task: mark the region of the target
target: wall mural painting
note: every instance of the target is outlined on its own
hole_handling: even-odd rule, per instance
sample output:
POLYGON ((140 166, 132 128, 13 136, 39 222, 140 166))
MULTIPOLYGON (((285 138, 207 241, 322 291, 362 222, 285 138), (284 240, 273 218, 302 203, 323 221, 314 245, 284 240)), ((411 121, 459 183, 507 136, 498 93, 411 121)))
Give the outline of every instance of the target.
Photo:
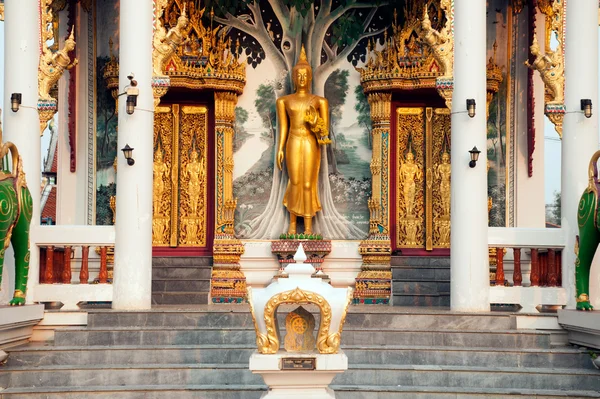
POLYGON ((116 173, 113 166, 117 152, 117 125, 118 117, 116 113, 116 104, 106 84, 103 74, 112 57, 118 56, 119 0, 98 0, 96 4, 96 30, 95 34, 96 62, 96 135, 95 139, 96 157, 96 225, 112 225, 113 213, 110 207, 110 197, 116 195, 116 173))
POLYGON ((383 31, 390 25, 394 7, 402 5, 402 1, 391 2, 384 7, 374 2, 372 7, 355 7, 353 2, 339 1, 324 2, 271 0, 258 3, 243 1, 207 2, 208 9, 214 5, 215 15, 214 21, 230 27, 233 40, 238 40, 247 57, 247 82, 244 93, 239 99, 236 111, 236 137, 234 145, 234 195, 238 200, 235 221, 236 235, 241 238, 258 239, 276 238, 287 229, 288 220, 282 201, 287 181, 287 172, 274 168, 274 151, 278 138, 275 103, 277 98, 293 92, 290 73, 304 44, 313 73, 312 93, 328 98, 330 111, 330 137, 333 142, 322 153, 319 188, 323 211, 318 213, 314 222, 314 231, 329 239, 360 239, 366 237, 369 226, 368 199, 371 195, 371 181, 370 164, 372 153, 370 138, 371 123, 368 103, 359 82, 360 75, 354 68, 363 65, 368 38, 383 38, 383 31), (289 12, 292 5, 299 11, 289 12))
POLYGON ((487 125, 488 186, 488 195, 491 200, 491 208, 489 214, 489 226, 502 227, 507 226, 506 213, 506 200, 508 153, 507 155, 509 120, 509 103, 508 89, 511 82, 511 77, 507 75, 510 70, 511 53, 510 52, 511 10, 507 5, 507 0, 488 0, 487 27, 487 58, 494 60, 501 70, 503 79, 500 84, 498 93, 494 94, 489 106, 489 113, 487 125))

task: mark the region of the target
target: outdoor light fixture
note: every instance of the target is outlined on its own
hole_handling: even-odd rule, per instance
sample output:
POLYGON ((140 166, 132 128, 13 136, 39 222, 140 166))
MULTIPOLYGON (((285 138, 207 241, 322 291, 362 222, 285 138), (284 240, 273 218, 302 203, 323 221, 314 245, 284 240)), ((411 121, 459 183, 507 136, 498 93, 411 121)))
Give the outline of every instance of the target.
POLYGON ((479 157, 479 155, 481 151, 478 150, 476 146, 471 150, 469 151, 471 158, 469 165, 472 169, 473 168, 475 167, 479 157))
POLYGON ((126 113, 130 115, 134 113, 135 108, 137 104, 137 95, 129 94, 127 95, 126 104, 126 113))
MULTIPOLYGON (((137 105, 137 98, 139 94, 139 88, 137 88, 137 82, 134 78, 134 74, 132 71, 127 77, 131 83, 125 87, 125 91, 117 96, 127 95, 126 102, 126 112, 129 116, 133 114, 137 105)), ((132 165, 133 163, 129 164, 132 165)))
POLYGON ((476 104, 475 99, 468 99, 466 100, 467 112, 469 116, 469 117, 473 118, 475 116, 476 104))
POLYGON ((11 109, 13 112, 17 112, 19 110, 22 99, 22 94, 20 93, 12 93, 11 96, 11 109))
POLYGON ((580 100, 581 106, 581 110, 583 111, 584 115, 586 118, 590 118, 592 115, 592 100, 590 99, 582 99, 580 100))
POLYGON ((132 152, 134 149, 135 148, 131 148, 127 143, 124 148, 121 149, 121 151, 123 151, 124 156, 127 160, 127 164, 131 166, 134 165, 135 161, 132 157, 132 152))

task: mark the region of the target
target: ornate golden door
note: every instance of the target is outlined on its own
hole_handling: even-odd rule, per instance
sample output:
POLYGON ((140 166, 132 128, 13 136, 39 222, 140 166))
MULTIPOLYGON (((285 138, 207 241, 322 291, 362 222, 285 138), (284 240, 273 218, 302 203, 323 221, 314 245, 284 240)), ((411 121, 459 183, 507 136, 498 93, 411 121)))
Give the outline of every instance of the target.
POLYGON ((154 173, 153 192, 153 247, 207 247, 212 246, 210 231, 209 202, 208 197, 211 192, 208 169, 211 159, 208 149, 208 109, 204 106, 197 106, 173 104, 158 106, 155 111, 154 136, 154 158, 153 169, 154 173))
POLYGON ((396 111, 395 170, 395 214, 396 218, 394 240, 396 249, 423 249, 430 251, 436 248, 450 248, 450 110, 446 108, 398 107, 396 111))

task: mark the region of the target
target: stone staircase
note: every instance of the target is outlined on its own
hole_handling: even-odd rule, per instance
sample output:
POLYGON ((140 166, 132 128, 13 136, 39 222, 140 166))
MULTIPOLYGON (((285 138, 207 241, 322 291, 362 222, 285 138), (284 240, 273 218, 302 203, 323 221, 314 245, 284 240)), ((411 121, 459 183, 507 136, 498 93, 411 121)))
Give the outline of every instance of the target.
POLYGON ((154 257, 152 268, 152 304, 157 305, 194 305, 207 304, 210 290, 212 257, 154 257))
MULTIPOLYGON (((88 327, 56 330, 54 343, 45 344, 33 343, 11 350, 7 365, 0 368, 0 399, 54 399, 149 398, 258 399, 266 389, 261 377, 248 371, 248 359, 256 347, 252 320, 246 305, 198 307, 194 310, 156 309, 145 312, 94 311, 89 314, 88 327)), ((594 369, 587 353, 582 349, 552 345, 549 332, 514 329, 515 320, 510 314, 462 314, 430 309, 419 311, 390 307, 352 307, 342 337, 343 348, 349 359, 349 370, 335 378, 333 386, 339 399, 432 398, 600 398, 600 371, 594 369)))
POLYGON ((450 307, 450 257, 427 257, 393 256, 391 261, 392 275, 392 303, 396 306, 405 306, 450 307))

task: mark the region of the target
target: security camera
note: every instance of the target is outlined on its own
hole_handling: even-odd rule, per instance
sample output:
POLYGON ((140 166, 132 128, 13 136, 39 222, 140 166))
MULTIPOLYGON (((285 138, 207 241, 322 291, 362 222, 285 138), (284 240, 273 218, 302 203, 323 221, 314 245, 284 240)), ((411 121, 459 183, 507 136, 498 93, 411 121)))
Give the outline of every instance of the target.
POLYGON ((133 80, 135 76, 133 72, 132 72, 128 75, 127 76, 127 77, 129 80, 133 80))

